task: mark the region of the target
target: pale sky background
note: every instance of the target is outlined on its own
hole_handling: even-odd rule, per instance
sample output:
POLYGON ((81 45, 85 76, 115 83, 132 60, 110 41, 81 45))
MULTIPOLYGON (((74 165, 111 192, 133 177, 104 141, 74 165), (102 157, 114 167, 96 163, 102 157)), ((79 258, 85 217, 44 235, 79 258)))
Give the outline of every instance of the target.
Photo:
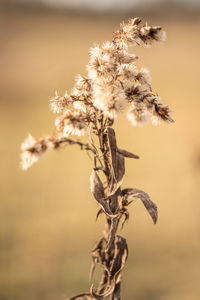
POLYGON ((163 2, 166 3, 180 3, 191 6, 200 6, 200 0, 146 0, 15 0, 14 3, 15 1, 27 3, 31 2, 40 3, 41 3, 52 6, 64 6, 76 9, 85 8, 85 9, 94 10, 104 11, 109 10, 123 10, 125 11, 130 9, 137 5, 138 6, 143 6, 150 3, 159 4, 163 2))

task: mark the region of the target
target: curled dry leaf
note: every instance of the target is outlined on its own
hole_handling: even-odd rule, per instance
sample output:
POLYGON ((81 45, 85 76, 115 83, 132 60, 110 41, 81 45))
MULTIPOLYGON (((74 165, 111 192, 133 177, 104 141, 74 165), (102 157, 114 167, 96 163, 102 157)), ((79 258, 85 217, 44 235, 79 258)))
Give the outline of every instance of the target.
POLYGON ((115 216, 110 209, 110 208, 107 202, 104 200, 105 198, 104 188, 102 183, 96 171, 94 169, 90 177, 90 183, 91 191, 95 199, 101 207, 106 214, 111 217, 115 217, 115 216))
POLYGON ((122 237, 118 235, 114 238, 114 243, 112 249, 112 255, 108 255, 105 248, 106 244, 105 239, 101 239, 93 251, 93 259, 104 268, 103 278, 100 285, 96 291, 92 284, 90 291, 91 295, 96 299, 100 299, 108 296, 114 293, 115 295, 119 292, 119 288, 121 279, 121 272, 124 267, 126 261, 128 256, 128 249, 126 241, 127 240, 122 237))
MULTIPOLYGON (((103 270, 101 282, 100 281, 99 286, 96 292, 99 295, 104 293, 107 288, 108 282, 109 284, 110 273, 109 269, 110 261, 112 258, 107 255, 106 254, 106 249, 107 241, 105 238, 101 238, 100 240, 92 251, 93 267, 91 271, 93 275, 96 264, 97 264, 102 267, 103 270)), ((91 288, 93 292, 94 293, 93 285, 91 288)))
POLYGON ((128 256, 128 248, 127 244, 126 239, 118 235, 117 235, 115 239, 115 243, 114 254, 113 262, 111 270, 111 279, 115 279, 115 282, 117 279, 117 275, 118 277, 121 271, 124 267, 128 256))
POLYGON ((98 293, 98 292, 94 290, 93 285, 91 286, 90 291, 91 295, 96 299, 101 300, 103 298, 107 297, 112 294, 112 293, 114 290, 115 286, 114 282, 111 282, 108 286, 107 284, 106 290, 102 293, 98 293))
POLYGON ((103 199, 105 197, 104 188, 102 183, 96 171, 94 170, 93 169, 90 179, 90 183, 91 191, 95 199, 98 201, 101 199, 103 199))
POLYGON ((137 198, 141 200, 151 217, 154 223, 155 224, 156 224, 158 216, 157 208, 156 204, 152 201, 151 200, 148 194, 141 190, 133 188, 129 188, 122 190, 122 192, 123 196, 127 199, 128 198, 137 198))

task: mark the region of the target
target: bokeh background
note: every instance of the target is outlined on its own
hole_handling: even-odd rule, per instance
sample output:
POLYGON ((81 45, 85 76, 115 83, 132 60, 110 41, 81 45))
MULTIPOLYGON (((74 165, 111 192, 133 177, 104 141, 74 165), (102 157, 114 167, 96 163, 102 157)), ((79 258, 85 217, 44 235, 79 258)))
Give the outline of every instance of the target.
POLYGON ((131 219, 121 234, 126 237, 129 245, 129 258, 123 273, 122 299, 131 300, 195 300, 200 299, 200 192, 200 140, 199 136, 200 122, 200 94, 199 90, 200 66, 199 56, 200 50, 200 10, 199 1, 152 1, 110 0, 104 1, 90 0, 12 1, 7 0, 0 3, 0 29, 1 67, 0 86, 1 154, 0 246, 0 300, 58 300, 89 289, 88 276, 91 261, 89 253, 94 244, 101 236, 105 221, 102 217, 95 223, 95 215, 98 208, 90 193, 89 180, 92 164, 87 155, 75 146, 67 147, 57 153, 49 153, 27 172, 22 172, 19 167, 20 145, 29 132, 38 137, 53 131, 55 115, 50 112, 48 101, 54 95, 56 89, 61 94, 73 87, 75 74, 86 74, 85 67, 88 60, 88 49, 95 43, 111 39, 113 30, 117 29, 120 22, 131 17, 139 16, 153 25, 162 25, 167 32, 168 38, 165 44, 146 49, 137 47, 132 50, 139 56, 138 66, 149 67, 153 80, 153 88, 173 110, 176 121, 173 125, 163 124, 159 127, 149 126, 142 128, 131 127, 123 115, 118 119, 115 126, 119 146, 140 155, 140 160, 127 160, 124 187, 136 187, 148 192, 159 207, 159 221, 155 227, 142 204, 136 200, 130 207, 131 219))

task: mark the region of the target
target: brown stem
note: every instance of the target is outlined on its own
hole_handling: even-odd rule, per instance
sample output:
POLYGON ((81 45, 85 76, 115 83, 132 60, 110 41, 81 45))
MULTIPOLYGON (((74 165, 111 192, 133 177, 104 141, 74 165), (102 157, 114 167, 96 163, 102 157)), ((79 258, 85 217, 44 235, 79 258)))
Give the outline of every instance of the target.
POLYGON ((102 210, 102 212, 106 213, 106 227, 103 237, 92 251, 93 264, 92 267, 92 274, 96 264, 100 264, 103 269, 102 277, 97 289, 94 289, 92 284, 90 293, 83 293, 69 299, 74 300, 80 297, 89 297, 97 299, 102 299, 110 295, 111 300, 120 300, 120 287, 121 271, 125 263, 127 255, 125 239, 117 235, 118 228, 121 217, 121 210, 119 210, 120 203, 122 202, 122 194, 120 186, 121 185, 124 173, 124 159, 122 154, 118 153, 115 134, 114 130, 106 126, 106 122, 102 117, 94 126, 94 132, 92 127, 88 132, 89 143, 85 144, 78 141, 74 141, 67 139, 64 141, 73 144, 77 144, 83 148, 92 151, 94 155, 95 172, 103 171, 107 181, 107 189, 102 183, 96 172, 94 184, 92 188, 93 194, 96 200, 103 208, 107 207, 106 211, 102 210), (99 143, 98 147, 96 146, 92 137, 92 133, 97 135, 99 143), (97 166, 97 160, 100 164, 100 167, 97 166), (99 149, 100 149, 102 156, 99 155, 99 149))
POLYGON ((84 143, 77 140, 73 140, 68 138, 63 138, 57 142, 57 146, 58 146, 63 143, 67 143, 71 145, 76 145, 80 146, 81 150, 84 150, 82 149, 93 152, 93 154, 95 154, 95 150, 94 149, 90 147, 88 143, 84 143))

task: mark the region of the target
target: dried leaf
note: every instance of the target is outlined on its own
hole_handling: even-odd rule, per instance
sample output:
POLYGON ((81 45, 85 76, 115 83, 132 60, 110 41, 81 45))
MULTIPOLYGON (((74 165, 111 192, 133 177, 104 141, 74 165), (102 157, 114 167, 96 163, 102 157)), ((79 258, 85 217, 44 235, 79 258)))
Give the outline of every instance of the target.
POLYGON ((125 161, 124 156, 119 153, 117 153, 117 160, 116 164, 117 168, 116 174, 115 178, 116 176, 116 182, 114 183, 113 184, 111 192, 110 192, 106 198, 108 198, 114 195, 121 185, 122 185, 125 172, 125 161))
POLYGON ((112 174, 110 186, 110 191, 107 196, 106 199, 108 199, 114 195, 121 185, 123 181, 123 179, 125 172, 125 161, 124 156, 117 151, 117 145, 116 141, 115 132, 113 128, 107 128, 107 141, 109 150, 107 156, 110 163, 112 174))
POLYGON ((117 235, 115 239, 115 250, 114 254, 113 263, 111 270, 111 279, 116 277, 123 268, 127 259, 128 255, 128 247, 126 241, 126 239, 118 235, 117 235))
POLYGON ((99 263, 104 267, 104 271, 103 278, 98 290, 94 290, 93 285, 91 287, 90 292, 92 296, 96 299, 101 299, 115 293, 115 295, 119 292, 121 276, 121 272, 125 264, 128 254, 128 249, 127 244, 125 239, 120 236, 115 236, 113 246, 111 249, 111 255, 109 255, 105 247, 106 241, 105 239, 101 239, 93 251, 94 258, 96 258, 98 263, 99 263))
POLYGON ((105 137, 105 144, 107 144, 107 148, 106 157, 110 175, 110 179, 111 185, 112 187, 113 182, 117 181, 116 180, 117 164, 117 145, 116 140, 115 133, 114 129, 109 127, 107 130, 105 137))
POLYGON ((105 269, 104 268, 102 275, 101 282, 100 280, 99 286, 97 290, 97 293, 100 294, 104 293, 105 289, 106 290, 109 280, 109 272, 105 269))
POLYGON ((101 295, 107 290, 107 286, 109 283, 110 273, 109 268, 108 270, 110 258, 106 253, 107 240, 104 238, 102 238, 97 244, 95 248, 92 251, 92 256, 93 262, 97 263, 99 265, 103 268, 102 278, 100 283, 99 284, 98 288, 95 292, 96 294, 101 295))
POLYGON ((108 145, 111 158, 111 164, 113 171, 114 178, 115 176, 116 178, 117 166, 117 147, 115 133, 114 129, 109 127, 108 129, 107 127, 107 133, 108 145))
POLYGON ((91 191, 95 199, 101 207, 106 214, 111 217, 113 217, 115 216, 110 209, 108 203, 104 200, 105 198, 104 188, 102 183, 96 171, 94 169, 90 177, 90 183, 91 191))
POLYGON ((90 183, 91 191, 95 199, 98 201, 101 199, 103 199, 105 197, 104 188, 102 183, 96 171, 94 170, 93 169, 90 179, 90 183))
POLYGON ((121 272, 125 265, 128 255, 128 247, 125 239, 122 237, 118 235, 115 239, 115 246, 113 262, 111 270, 111 281, 114 281, 115 283, 115 287, 113 291, 112 298, 113 299, 119 299, 120 293, 120 292, 121 272))
POLYGON ((139 159, 139 156, 127 151, 126 150, 117 148, 118 153, 119 153, 125 157, 130 158, 139 159))
POLYGON ((115 282, 113 280, 112 283, 108 285, 107 284, 107 289, 102 293, 100 294, 96 291, 94 290, 93 285, 92 285, 90 289, 90 293, 95 299, 100 300, 103 298, 107 297, 112 294, 112 293, 114 290, 115 286, 115 282))
POLYGON ((154 224, 156 224, 158 216, 157 208, 156 204, 153 203, 155 202, 152 202, 148 194, 141 190, 137 189, 127 188, 129 189, 126 189, 122 190, 122 194, 127 198, 137 198, 141 200, 148 212, 153 220, 154 224))
POLYGON ((118 153, 117 154, 117 170, 116 174, 117 182, 121 182, 122 183, 125 172, 125 161, 124 156, 118 153))

